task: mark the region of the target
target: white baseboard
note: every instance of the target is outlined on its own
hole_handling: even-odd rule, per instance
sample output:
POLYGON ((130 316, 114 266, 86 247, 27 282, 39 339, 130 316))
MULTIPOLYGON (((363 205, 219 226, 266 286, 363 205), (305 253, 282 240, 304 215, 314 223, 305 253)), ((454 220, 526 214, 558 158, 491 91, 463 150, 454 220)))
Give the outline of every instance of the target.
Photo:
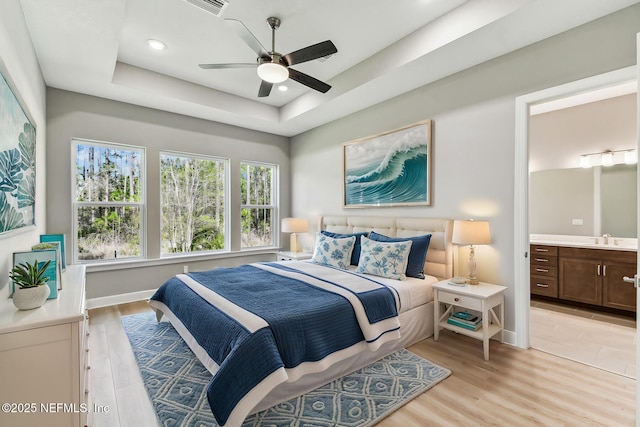
POLYGON ((145 300, 149 299, 154 294, 156 290, 148 290, 129 293, 89 299, 86 301, 87 309, 92 309, 127 303, 145 300))

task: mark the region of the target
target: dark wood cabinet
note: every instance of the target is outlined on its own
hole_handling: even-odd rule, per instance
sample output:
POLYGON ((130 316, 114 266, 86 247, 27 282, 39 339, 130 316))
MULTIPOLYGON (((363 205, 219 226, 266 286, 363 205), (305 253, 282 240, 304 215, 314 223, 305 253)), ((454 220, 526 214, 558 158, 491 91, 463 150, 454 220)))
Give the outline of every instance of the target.
POLYGON ((530 290, 531 294, 557 298, 558 296, 558 247, 554 246, 540 245, 530 245, 531 256, 530 261, 530 290))
POLYGON ((602 305, 606 307, 632 311, 636 312, 636 290, 633 284, 623 281, 623 276, 633 277, 636 271, 636 264, 627 262, 607 261, 604 266, 602 289, 602 305))
POLYGON ((561 257, 559 269, 559 298, 579 302, 597 305, 601 305, 602 299, 601 260, 561 257))
POLYGON ((559 247, 558 256, 558 281, 559 287, 558 298, 588 304, 629 311, 636 311, 636 291, 633 285, 622 280, 624 276, 633 277, 636 271, 636 252, 580 248, 559 247))

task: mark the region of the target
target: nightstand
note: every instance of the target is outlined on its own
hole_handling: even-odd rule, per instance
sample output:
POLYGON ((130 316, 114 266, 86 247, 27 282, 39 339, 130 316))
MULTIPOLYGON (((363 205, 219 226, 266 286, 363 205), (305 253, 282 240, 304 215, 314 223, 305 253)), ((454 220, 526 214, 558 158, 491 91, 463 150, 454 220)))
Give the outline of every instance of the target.
POLYGON ((293 252, 279 251, 277 254, 277 261, 285 261, 300 260, 304 260, 312 258, 313 254, 304 252, 293 252))
POLYGON ((499 333, 501 343, 504 339, 504 292, 506 287, 482 282, 478 285, 470 285, 458 286, 450 284, 448 280, 444 280, 433 285, 434 299, 434 341, 438 340, 440 328, 444 328, 483 341, 484 359, 489 361, 489 339, 499 333), (464 309, 475 312, 480 313, 482 317, 482 327, 475 331, 447 323, 448 317, 458 309, 464 309))

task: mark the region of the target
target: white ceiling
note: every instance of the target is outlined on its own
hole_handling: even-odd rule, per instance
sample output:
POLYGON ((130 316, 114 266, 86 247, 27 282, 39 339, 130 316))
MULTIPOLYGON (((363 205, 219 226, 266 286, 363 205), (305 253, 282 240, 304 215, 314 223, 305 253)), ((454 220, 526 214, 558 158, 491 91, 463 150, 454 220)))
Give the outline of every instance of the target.
POLYGON ((398 0, 394 2, 378 0, 326 0, 319 2, 292 0, 231 0, 220 18, 181 0, 20 0, 45 81, 49 86, 287 136, 292 136, 406 92, 441 78, 554 35, 636 3, 640 0, 398 0), (325 60, 317 60, 292 67, 333 85, 329 92, 321 94, 290 80, 285 82, 289 91, 281 92, 275 88, 268 98, 256 98, 260 81, 253 69, 201 70, 198 63, 254 62, 256 54, 224 23, 224 18, 238 19, 270 50, 271 32, 265 21, 268 16, 277 16, 283 21, 276 35, 276 50, 284 54, 330 38, 339 52, 325 60), (169 48, 163 51, 152 51, 145 42, 150 38, 162 40, 169 48))

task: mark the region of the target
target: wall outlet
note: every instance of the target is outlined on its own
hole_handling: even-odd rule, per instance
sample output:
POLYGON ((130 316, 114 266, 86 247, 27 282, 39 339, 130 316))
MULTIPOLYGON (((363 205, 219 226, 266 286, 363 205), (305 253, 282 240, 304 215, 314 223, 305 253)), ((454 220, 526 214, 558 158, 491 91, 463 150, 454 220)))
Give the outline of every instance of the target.
POLYGON ((188 265, 184 265, 183 268, 183 273, 186 274, 190 271, 189 270, 188 265))
POLYGON ((583 219, 572 219, 572 225, 578 226, 582 226, 583 224, 583 219))

